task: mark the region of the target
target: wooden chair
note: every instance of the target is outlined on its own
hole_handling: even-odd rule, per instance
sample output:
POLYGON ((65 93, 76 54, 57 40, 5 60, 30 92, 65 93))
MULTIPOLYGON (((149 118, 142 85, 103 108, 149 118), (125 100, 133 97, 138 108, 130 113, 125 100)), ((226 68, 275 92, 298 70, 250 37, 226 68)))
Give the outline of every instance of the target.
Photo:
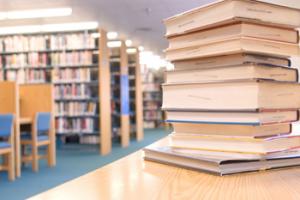
POLYGON ((34 122, 32 128, 31 133, 28 133, 22 134, 21 139, 21 144, 23 149, 27 146, 31 146, 31 154, 27 155, 26 154, 23 150, 22 161, 24 163, 32 162, 32 170, 36 172, 39 170, 39 159, 47 159, 48 163, 48 166, 51 166, 50 161, 50 157, 52 156, 50 150, 50 139, 51 129, 50 131, 51 123, 51 113, 41 113, 41 112, 36 114, 34 122), (38 151, 40 146, 47 146, 47 148, 46 155, 39 155, 38 151))
POLYGON ((13 126, 14 118, 12 114, 1 114, 0 117, 0 139, 1 137, 0 144, 0 155, 3 155, 3 164, 0 165, 0 170, 4 170, 8 171, 8 177, 10 181, 16 180, 15 179, 15 174, 14 153, 14 135, 13 126))

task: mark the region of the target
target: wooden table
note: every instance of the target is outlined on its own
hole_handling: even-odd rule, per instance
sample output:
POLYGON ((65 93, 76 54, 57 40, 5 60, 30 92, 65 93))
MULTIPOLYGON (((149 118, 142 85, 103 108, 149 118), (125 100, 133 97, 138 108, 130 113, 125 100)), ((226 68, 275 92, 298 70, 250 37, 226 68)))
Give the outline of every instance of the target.
POLYGON ((136 200, 157 199, 179 199, 196 200, 201 199, 214 200, 218 199, 227 200, 254 200, 267 199, 274 200, 278 199, 283 200, 300 200, 300 167, 296 168, 289 168, 278 170, 248 173, 225 176, 221 177, 204 173, 179 168, 156 163, 143 160, 143 152, 139 151, 122 159, 94 171, 29 199, 34 200, 68 200, 87 199, 91 200, 96 199, 121 199, 136 200))

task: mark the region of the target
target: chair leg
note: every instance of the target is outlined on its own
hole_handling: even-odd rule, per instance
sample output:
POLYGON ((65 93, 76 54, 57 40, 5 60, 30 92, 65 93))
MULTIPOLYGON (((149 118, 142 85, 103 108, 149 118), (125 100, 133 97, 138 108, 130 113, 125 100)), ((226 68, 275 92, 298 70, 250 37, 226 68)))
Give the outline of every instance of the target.
POLYGON ((14 156, 12 151, 11 154, 10 152, 7 156, 8 160, 8 177, 10 181, 14 181, 15 179, 15 169, 14 156))
POLYGON ((5 153, 2 157, 3 161, 3 165, 7 166, 8 164, 8 159, 9 155, 7 154, 6 156, 5 153))
POLYGON ((38 146, 34 145, 32 147, 32 169, 34 172, 38 172, 39 168, 39 167, 38 163, 39 165, 38 150, 38 146))
POLYGON ((47 156, 46 154, 47 160, 48 167, 52 167, 51 156, 51 148, 50 144, 48 145, 47 146, 47 151, 46 152, 47 156))

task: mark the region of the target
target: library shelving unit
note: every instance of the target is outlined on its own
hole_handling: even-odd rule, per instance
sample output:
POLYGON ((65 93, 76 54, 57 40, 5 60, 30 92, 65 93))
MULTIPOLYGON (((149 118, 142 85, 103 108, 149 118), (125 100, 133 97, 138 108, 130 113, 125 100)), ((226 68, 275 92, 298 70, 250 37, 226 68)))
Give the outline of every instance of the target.
POLYGON ((128 72, 129 84, 129 88, 130 116, 130 130, 132 134, 134 134, 138 141, 143 139, 143 113, 142 104, 143 100, 142 93, 142 88, 141 73, 139 59, 139 52, 137 48, 131 47, 127 48, 128 64, 129 71, 128 72))
POLYGON ((100 153, 105 154, 109 153, 111 148, 111 131, 110 119, 107 118, 110 116, 110 85, 109 83, 110 75, 106 42, 106 32, 101 29, 92 29, 90 30, 81 30, 61 32, 48 32, 19 34, 0 36, 0 62, 4 80, 16 81, 20 84, 27 83, 52 83, 54 86, 55 110, 55 120, 56 134, 64 136, 75 135, 82 137, 92 136, 97 137, 98 143, 101 143, 100 153))
POLYGON ((139 54, 136 48, 128 48, 124 41, 118 41, 122 44, 110 48, 111 81, 111 86, 112 114, 112 123, 113 137, 117 138, 121 137, 121 146, 129 146, 130 137, 131 133, 136 136, 137 140, 143 140, 143 121, 142 98, 142 89, 140 72, 139 65, 139 54))
POLYGON ((163 71, 161 70, 157 70, 148 68, 145 66, 143 66, 143 98, 144 120, 144 128, 155 128, 160 127, 163 123, 163 112, 161 111, 162 97, 161 85, 163 82, 163 71))
POLYGON ((122 45, 110 48, 110 56, 111 78, 111 89, 112 111, 113 109, 112 116, 112 122, 113 138, 119 138, 120 136, 122 146, 125 147, 129 145, 130 130, 129 111, 129 90, 128 67, 128 60, 126 50, 126 46, 124 41, 120 41, 122 45))

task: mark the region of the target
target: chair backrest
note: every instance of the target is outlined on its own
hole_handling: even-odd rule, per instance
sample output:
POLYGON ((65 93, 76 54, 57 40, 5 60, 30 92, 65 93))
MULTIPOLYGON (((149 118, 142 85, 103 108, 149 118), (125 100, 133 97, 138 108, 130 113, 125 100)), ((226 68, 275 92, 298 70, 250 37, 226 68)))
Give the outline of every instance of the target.
POLYGON ((13 119, 13 115, 11 114, 0 114, 0 137, 9 137, 12 133, 13 119))
POLYGON ((42 134, 49 131, 50 130, 51 114, 52 113, 44 112, 39 112, 38 114, 37 112, 36 118, 37 122, 36 120, 37 125, 36 123, 37 132, 38 134, 42 134))

